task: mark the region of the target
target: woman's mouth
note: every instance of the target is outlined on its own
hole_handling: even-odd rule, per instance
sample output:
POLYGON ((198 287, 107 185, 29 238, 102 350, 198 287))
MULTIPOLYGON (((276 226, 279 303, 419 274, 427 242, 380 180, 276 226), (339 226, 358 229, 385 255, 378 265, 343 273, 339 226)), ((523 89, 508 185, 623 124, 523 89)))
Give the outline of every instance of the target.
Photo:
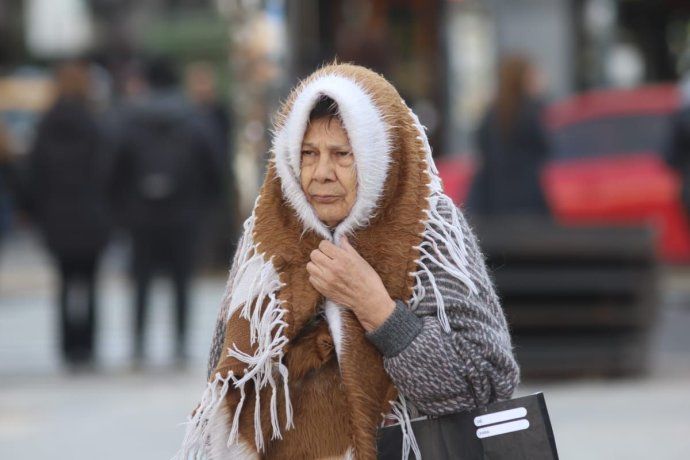
POLYGON ((340 196, 336 195, 311 195, 314 202, 320 203, 324 204, 333 203, 339 200, 340 200, 340 196))

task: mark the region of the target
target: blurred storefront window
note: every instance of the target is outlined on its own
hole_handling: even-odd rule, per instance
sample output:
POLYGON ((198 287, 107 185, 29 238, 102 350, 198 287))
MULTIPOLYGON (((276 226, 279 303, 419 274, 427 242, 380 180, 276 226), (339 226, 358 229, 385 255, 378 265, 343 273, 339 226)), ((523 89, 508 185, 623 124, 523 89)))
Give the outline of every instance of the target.
POLYGON ((271 118, 285 92, 287 76, 286 71, 288 46, 286 28, 285 5, 282 0, 251 1, 245 2, 230 0, 219 0, 219 9, 229 22, 230 28, 230 46, 229 53, 233 85, 232 100, 236 117, 234 130, 235 168, 237 172, 238 187, 241 191, 241 207, 245 213, 250 210, 257 194, 270 146, 268 136, 272 124, 271 118))
POLYGON ((467 152, 470 148, 470 138, 491 97, 495 78, 496 50, 494 25, 485 6, 478 2, 450 2, 447 13, 446 34, 448 57, 449 62, 448 115, 451 128, 447 131, 446 147, 449 154, 467 152))

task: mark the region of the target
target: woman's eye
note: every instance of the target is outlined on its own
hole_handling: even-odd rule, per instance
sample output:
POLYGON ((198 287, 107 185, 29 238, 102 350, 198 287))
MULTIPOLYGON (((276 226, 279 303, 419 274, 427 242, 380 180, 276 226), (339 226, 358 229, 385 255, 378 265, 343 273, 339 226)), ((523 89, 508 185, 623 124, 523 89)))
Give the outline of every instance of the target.
POLYGON ((302 156, 313 156, 314 154, 314 152, 313 151, 303 150, 301 153, 302 156))
POLYGON ((340 157, 345 157, 351 154, 351 152, 349 151, 338 151, 337 154, 340 157))

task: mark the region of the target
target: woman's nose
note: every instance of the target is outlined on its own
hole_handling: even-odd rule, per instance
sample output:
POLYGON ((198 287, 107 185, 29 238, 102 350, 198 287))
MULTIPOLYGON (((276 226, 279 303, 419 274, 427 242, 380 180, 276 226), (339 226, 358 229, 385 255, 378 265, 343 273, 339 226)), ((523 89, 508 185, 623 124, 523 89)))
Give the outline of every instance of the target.
POLYGON ((315 173, 315 179, 319 181, 325 181, 334 180, 335 178, 334 166, 329 152, 321 152, 319 156, 317 165, 315 173))

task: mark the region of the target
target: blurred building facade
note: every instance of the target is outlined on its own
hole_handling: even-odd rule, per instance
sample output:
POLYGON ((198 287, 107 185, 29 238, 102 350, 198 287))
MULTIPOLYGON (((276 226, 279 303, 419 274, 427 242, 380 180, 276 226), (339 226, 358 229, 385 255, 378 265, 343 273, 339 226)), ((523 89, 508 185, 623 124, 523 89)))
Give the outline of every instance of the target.
POLYGON ((425 0, 328 1, 310 0, 302 2, 288 2, 286 10, 290 42, 289 55, 290 80, 309 74, 310 70, 336 57, 344 61, 352 61, 374 68, 396 83, 403 96, 417 111, 428 129, 437 154, 456 154, 472 149, 471 134, 493 91, 498 58, 506 53, 520 53, 531 59, 542 72, 550 98, 560 98, 582 90, 600 87, 625 86, 677 79, 687 58, 690 4, 677 0, 665 0, 656 2, 629 0, 425 0))
POLYGON ((299 78, 335 58, 368 66, 389 77, 425 123, 436 155, 462 154, 474 150, 472 139, 477 122, 492 97, 498 60, 503 54, 519 52, 532 60, 543 74, 547 97, 557 99, 588 89, 677 80, 690 64, 690 3, 682 0, 331 0, 155 0, 139 2, 103 0, 63 0, 48 3, 65 6, 60 17, 46 17, 50 9, 40 8, 44 0, 7 0, 0 5, 0 67, 4 74, 25 63, 46 64, 71 52, 91 54, 113 73, 113 91, 122 92, 129 61, 139 53, 152 51, 168 53, 183 63, 202 59, 216 64, 223 92, 229 96, 236 115, 233 143, 236 153, 234 161, 240 177, 244 209, 252 205, 268 150, 268 128, 279 101, 299 78), (54 33, 48 43, 63 40, 65 46, 46 46, 46 31, 39 26, 51 21, 79 21, 80 35, 54 33))

